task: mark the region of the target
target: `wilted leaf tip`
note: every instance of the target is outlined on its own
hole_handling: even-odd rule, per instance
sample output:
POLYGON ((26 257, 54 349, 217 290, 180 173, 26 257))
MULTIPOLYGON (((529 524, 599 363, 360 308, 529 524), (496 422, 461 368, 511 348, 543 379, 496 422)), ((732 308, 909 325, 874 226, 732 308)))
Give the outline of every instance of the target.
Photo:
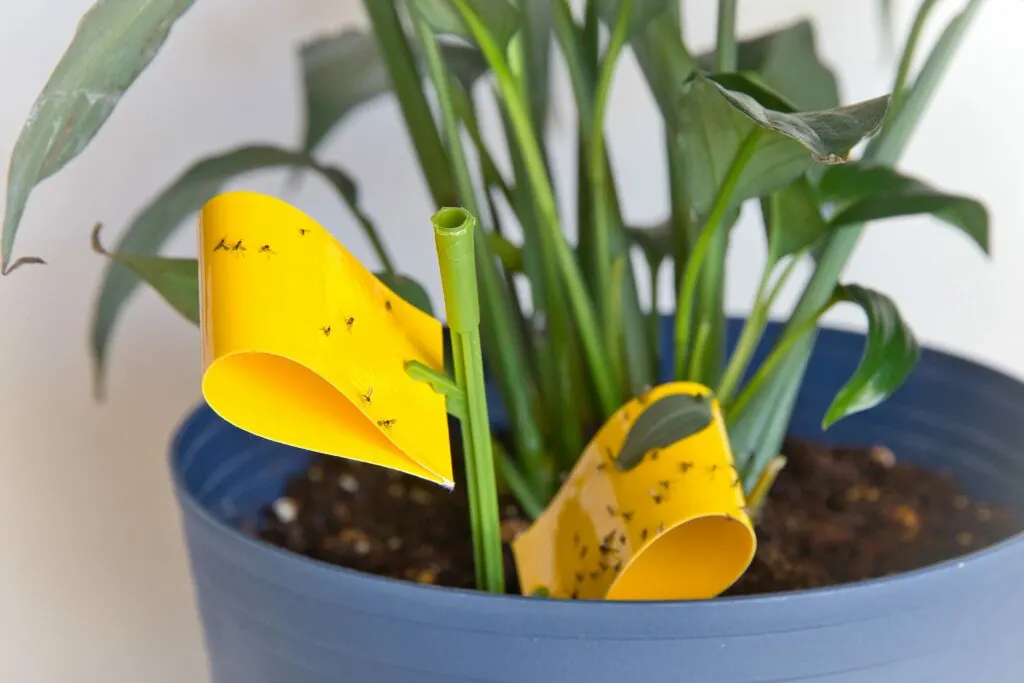
POLYGON ((0 275, 6 276, 8 275, 18 268, 24 265, 36 264, 45 265, 46 261, 39 257, 32 256, 22 257, 17 259, 12 262, 8 262, 8 257, 4 254, 3 261, 3 266, 0 270, 0 275))

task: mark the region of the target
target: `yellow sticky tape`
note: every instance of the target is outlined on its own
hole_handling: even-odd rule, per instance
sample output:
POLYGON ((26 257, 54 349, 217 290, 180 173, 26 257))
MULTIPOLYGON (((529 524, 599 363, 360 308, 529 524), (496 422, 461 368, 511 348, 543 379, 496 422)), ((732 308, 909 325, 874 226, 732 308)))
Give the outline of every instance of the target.
POLYGON ((252 192, 230 192, 215 197, 201 210, 199 236, 203 393, 210 406, 228 422, 269 440, 403 471, 451 488, 453 481, 445 398, 426 383, 410 378, 404 368, 413 359, 437 370, 443 370, 441 323, 400 298, 361 264, 313 219, 280 199, 252 192))
POLYGON ((660 450, 648 452, 635 468, 619 472, 614 462, 632 425, 648 403, 670 394, 708 395, 708 389, 696 383, 677 382, 662 385, 627 403, 606 422, 587 447, 553 501, 533 525, 512 543, 523 594, 529 595, 543 589, 552 597, 621 600, 676 600, 713 598, 734 583, 746 570, 754 556, 756 540, 718 403, 712 400, 713 423, 697 433, 660 450))

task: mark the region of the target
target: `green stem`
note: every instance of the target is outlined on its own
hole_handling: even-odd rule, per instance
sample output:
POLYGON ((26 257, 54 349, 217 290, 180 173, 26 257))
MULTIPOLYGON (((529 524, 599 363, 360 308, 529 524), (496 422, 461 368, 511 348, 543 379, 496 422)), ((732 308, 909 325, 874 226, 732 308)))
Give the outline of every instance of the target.
POLYGON ((936 4, 936 0, 923 0, 916 15, 906 44, 901 57, 895 82, 893 87, 890 108, 892 112, 897 111, 905 94, 905 90, 916 47, 929 14, 936 4))
POLYGON ((687 354, 691 332, 691 322, 694 304, 694 296, 704 259, 707 254, 710 243, 719 230, 743 171, 756 149, 760 136, 761 128, 756 128, 749 133, 739 149, 724 178, 711 212, 686 263, 677 308, 676 347, 676 379, 685 379, 684 372, 686 368, 687 354))
MULTIPOLYGON (((648 314, 649 342, 651 345, 651 355, 653 359, 659 358, 660 344, 660 317, 658 307, 658 278, 663 261, 659 260, 657 262, 649 261, 649 275, 651 295, 651 306, 648 314)), ((654 368, 654 373, 657 377, 657 368, 654 368)))
POLYGON ((737 49, 735 33, 735 28, 737 9, 737 0, 719 0, 718 7, 717 32, 717 41, 715 57, 715 67, 717 72, 731 72, 736 70, 737 49))
POLYGON ((791 348, 803 339, 817 328, 819 318, 832 306, 831 300, 814 314, 785 333, 759 368, 755 375, 727 411, 727 423, 732 424, 740 417, 750 401, 760 393, 763 385, 771 376, 786 357, 791 348))
POLYGON ((494 441, 493 445, 498 472, 519 504, 523 512, 532 520, 540 516, 544 509, 544 501, 536 496, 527 477, 521 472, 498 441, 494 441))
POLYGON ((466 395, 466 419, 463 424, 467 480, 475 551, 478 555, 478 588, 501 594, 505 590, 500 518, 479 331, 480 316, 473 242, 476 219, 470 212, 460 208, 443 208, 432 217, 447 316, 455 350, 456 380, 466 395))
MULTIPOLYGON (((611 239, 611 221, 608 191, 609 178, 605 173, 606 168, 605 157, 604 120, 613 77, 618 58, 626 41, 632 4, 632 0, 621 0, 617 17, 610 41, 601 65, 596 94, 591 130, 590 149, 587 157, 593 205, 595 282, 593 292, 599 303, 599 310, 607 311, 609 307, 612 262, 611 239)), ((613 362, 617 361, 613 353, 613 362)))
MULTIPOLYGON (((503 291, 490 242, 485 238, 473 240, 480 282, 480 293, 486 304, 484 313, 489 347, 493 347, 492 361, 497 363, 499 379, 512 421, 516 442, 530 471, 540 476, 543 471, 543 441, 534 417, 528 389, 531 384, 523 354, 515 342, 510 300, 507 292, 503 291)), ((449 158, 452 163, 459 199, 473 216, 480 214, 475 192, 462 144, 453 92, 455 86, 446 67, 438 44, 431 28, 418 4, 412 6, 413 21, 424 52, 442 116, 449 158)))
POLYGON ((464 0, 452 0, 475 39, 493 72, 504 100, 508 115, 522 154, 530 185, 541 219, 540 233, 546 241, 546 245, 554 254, 563 279, 583 345, 585 354, 604 415, 611 415, 619 406, 620 393, 611 370, 607 351, 603 346, 594 305, 589 296, 574 255, 561 230, 554 193, 545 169, 543 154, 533 131, 529 112, 522 95, 503 55, 491 34, 464 0))
POLYGON ((770 307, 766 299, 767 292, 775 263, 769 262, 764 269, 756 294, 753 307, 743 326, 742 330, 717 390, 716 395, 723 406, 727 405, 730 398, 740 381, 761 338, 770 307))
POLYGON ((421 84, 422 80, 411 48, 392 0, 364 0, 363 4, 373 26, 373 32, 381 49, 380 54, 385 63, 410 136, 435 204, 444 205, 452 202, 455 196, 455 188, 442 142, 421 84))

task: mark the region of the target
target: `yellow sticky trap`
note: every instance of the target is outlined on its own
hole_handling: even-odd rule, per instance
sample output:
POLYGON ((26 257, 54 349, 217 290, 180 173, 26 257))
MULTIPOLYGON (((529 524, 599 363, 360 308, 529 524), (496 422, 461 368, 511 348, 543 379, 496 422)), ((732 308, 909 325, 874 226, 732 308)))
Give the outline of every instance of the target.
POLYGON ((713 598, 730 586, 745 572, 754 555, 756 540, 717 400, 712 402, 713 423, 700 431, 661 450, 647 452, 640 463, 628 471, 617 471, 614 461, 632 425, 648 403, 670 394, 707 395, 708 389, 696 383, 679 382, 662 385, 623 406, 600 429, 547 509, 512 545, 523 593, 529 595, 545 588, 552 597, 621 600, 677 600, 713 598))
POLYGON ((439 371, 443 369, 441 323, 400 298, 374 276, 313 219, 279 199, 251 192, 230 192, 211 199, 201 211, 199 235, 203 393, 210 406, 228 422, 267 439, 318 452, 358 460, 406 472, 451 488, 453 479, 445 399, 428 384, 409 378, 404 365, 413 359, 439 371))

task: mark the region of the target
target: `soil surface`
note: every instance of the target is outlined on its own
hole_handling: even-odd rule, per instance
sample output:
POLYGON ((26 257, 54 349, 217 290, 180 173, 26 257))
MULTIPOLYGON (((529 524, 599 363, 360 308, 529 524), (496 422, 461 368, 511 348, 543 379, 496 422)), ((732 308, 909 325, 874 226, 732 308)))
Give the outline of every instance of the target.
MULTIPOLYGON (((1008 508, 968 499, 953 478, 900 462, 886 447, 833 449, 790 439, 784 448, 789 462, 776 481, 758 525, 758 553, 748 572, 726 594, 759 594, 833 585, 903 572, 953 558, 998 542, 1020 531, 1024 525, 1008 508)), ((283 497, 264 509, 246 531, 270 543, 316 559, 378 575, 454 587, 473 588, 474 578, 467 505, 461 471, 456 471, 457 486, 452 494, 408 475, 324 455, 313 459, 307 471, 291 479, 283 497)), ((502 497, 502 511, 508 593, 519 593, 509 543, 528 524, 511 497, 502 497)))

